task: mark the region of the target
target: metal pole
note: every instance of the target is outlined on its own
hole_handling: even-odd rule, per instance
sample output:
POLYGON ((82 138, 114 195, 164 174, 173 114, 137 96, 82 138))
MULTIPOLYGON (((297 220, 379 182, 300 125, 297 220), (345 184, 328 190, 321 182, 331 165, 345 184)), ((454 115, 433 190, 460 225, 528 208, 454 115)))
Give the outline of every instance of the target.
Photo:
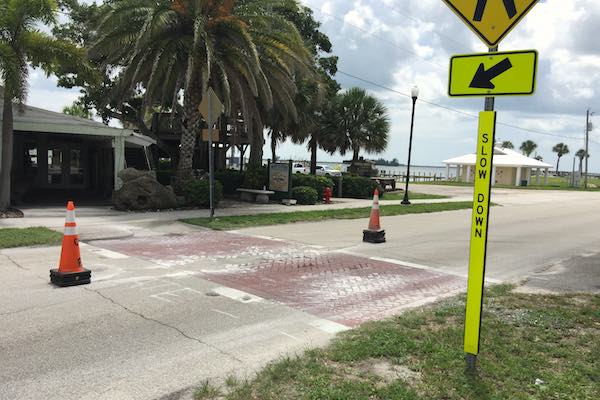
POLYGON ((571 186, 574 187, 575 187, 575 170, 576 158, 578 157, 573 157, 573 165, 572 169, 571 186))
POLYGON ((413 104, 412 105, 411 125, 410 132, 409 145, 408 158, 406 178, 405 186, 405 190, 404 197, 401 204, 405 205, 409 205, 411 204, 408 197, 408 190, 410 175, 411 152, 412 148, 412 142, 414 123, 415 107, 417 99, 416 97, 412 97, 413 104))
POLYGON ((590 112, 589 107, 586 112, 586 126, 585 147, 585 168, 584 185, 584 189, 587 189, 588 181, 588 159, 589 137, 589 122, 590 112))
POLYGON ((213 194, 214 186, 213 144, 212 137, 213 130, 212 101, 212 97, 208 91, 205 93, 208 97, 208 131, 209 139, 208 137, 209 155, 209 193, 210 215, 211 220, 214 216, 214 198, 213 194))
MULTIPOLYGON (((471 373, 475 373, 476 367, 477 355, 467 353, 465 357, 466 361, 466 366, 467 372, 471 373)), ((484 104, 484 111, 494 111, 495 101, 495 97, 486 97, 484 104)), ((489 49, 490 53, 498 52, 498 46, 489 49)))

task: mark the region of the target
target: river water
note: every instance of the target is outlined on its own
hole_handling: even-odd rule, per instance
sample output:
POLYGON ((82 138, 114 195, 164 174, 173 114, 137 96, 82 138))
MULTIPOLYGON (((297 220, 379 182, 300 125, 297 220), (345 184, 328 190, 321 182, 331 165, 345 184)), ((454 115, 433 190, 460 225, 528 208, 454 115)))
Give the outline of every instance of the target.
MULTIPOLYGON (((447 171, 445 166, 415 166, 411 165, 410 173, 412 177, 414 175, 431 176, 435 175, 438 177, 442 177, 446 179, 456 177, 456 168, 450 168, 450 177, 446 177, 447 171)), ((402 176, 406 174, 407 168, 406 166, 390 166, 376 165, 375 168, 377 168, 380 176, 385 176, 389 175, 396 176, 402 176)), ((338 169, 344 172, 348 169, 349 164, 338 163, 334 162, 319 162, 320 165, 326 165, 334 169, 338 169)))

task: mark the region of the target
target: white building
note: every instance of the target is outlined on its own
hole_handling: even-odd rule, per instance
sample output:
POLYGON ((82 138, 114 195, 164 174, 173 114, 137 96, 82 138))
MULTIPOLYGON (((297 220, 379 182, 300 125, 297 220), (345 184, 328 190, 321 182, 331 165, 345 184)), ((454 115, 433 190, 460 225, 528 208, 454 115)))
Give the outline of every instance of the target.
MULTIPOLYGON (((534 178, 536 184, 540 185, 541 175, 544 174, 544 184, 547 184, 548 171, 552 168, 552 165, 525 156, 513 150, 503 148, 499 142, 494 146, 493 171, 492 175, 494 178, 493 184, 521 186, 530 185, 534 178)), ((447 177, 451 167, 457 167, 457 180, 464 182, 473 182, 474 178, 476 161, 476 154, 473 153, 443 161, 447 168, 447 177)))

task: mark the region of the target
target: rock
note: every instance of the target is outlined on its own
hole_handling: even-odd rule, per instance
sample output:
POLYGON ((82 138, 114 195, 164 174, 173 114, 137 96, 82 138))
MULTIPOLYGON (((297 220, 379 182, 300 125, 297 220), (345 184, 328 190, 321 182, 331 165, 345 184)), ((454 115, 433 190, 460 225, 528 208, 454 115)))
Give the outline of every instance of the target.
POLYGON ((113 192, 113 203, 116 209, 121 210, 154 210, 174 208, 178 206, 177 199, 173 190, 160 184, 157 180, 144 171, 138 171, 144 173, 133 179, 128 179, 136 174, 127 172, 122 188, 113 192))
POLYGON ((158 180, 157 179, 155 171, 138 170, 134 168, 128 168, 123 170, 118 173, 118 177, 123 181, 123 183, 137 179, 143 177, 147 177, 154 180, 158 180))

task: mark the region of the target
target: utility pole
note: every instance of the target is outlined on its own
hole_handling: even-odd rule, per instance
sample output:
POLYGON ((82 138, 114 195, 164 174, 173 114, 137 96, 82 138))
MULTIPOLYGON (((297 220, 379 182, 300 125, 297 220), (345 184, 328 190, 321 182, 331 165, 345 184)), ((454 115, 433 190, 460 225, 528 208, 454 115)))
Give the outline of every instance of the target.
POLYGON ((586 114, 586 128, 585 133, 586 131, 585 140, 585 166, 584 185, 584 189, 587 189, 588 179, 588 155, 589 141, 590 121, 589 123, 590 115, 590 110, 588 107, 586 114))

